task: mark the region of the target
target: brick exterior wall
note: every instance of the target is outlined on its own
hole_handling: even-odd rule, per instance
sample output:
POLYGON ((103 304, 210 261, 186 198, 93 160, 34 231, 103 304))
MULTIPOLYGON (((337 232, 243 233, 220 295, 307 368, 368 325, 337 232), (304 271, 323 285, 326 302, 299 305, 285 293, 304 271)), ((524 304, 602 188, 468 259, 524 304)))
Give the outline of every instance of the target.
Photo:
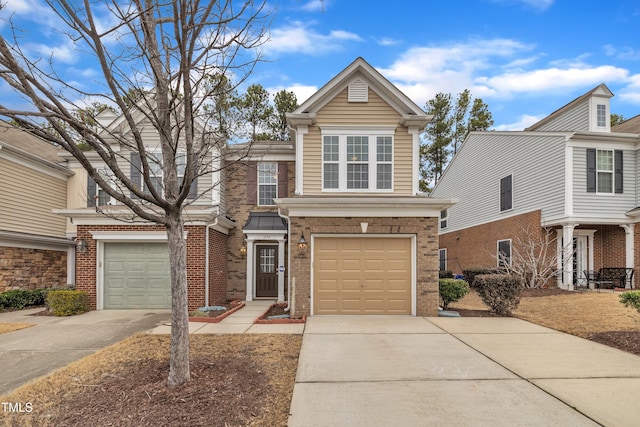
MULTIPOLYGON (((523 229, 537 230, 542 234, 541 221, 541 211, 536 211, 481 225, 440 235, 440 249, 447 249, 447 269, 456 274, 462 274, 463 270, 473 268, 496 267, 497 240, 512 239, 512 245, 516 244, 517 236, 522 234, 523 229)), ((593 241, 594 251, 594 264, 590 269, 597 270, 603 267, 625 267, 625 232, 623 228, 617 225, 595 225, 585 224, 574 229, 596 230, 593 241)), ((636 269, 640 262, 640 231, 635 228, 635 263, 636 269)), ((557 252, 557 243, 555 239, 551 242, 553 246, 552 253, 557 252)), ((554 230, 553 237, 557 236, 554 230)))
MULTIPOLYGON (((226 185, 226 210, 227 216, 236 222, 236 228, 230 230, 228 238, 227 261, 228 265, 227 296, 232 299, 246 300, 247 266, 247 257, 240 254, 240 249, 244 244, 244 234, 242 230, 248 219, 250 212, 278 212, 277 206, 261 206, 251 203, 247 203, 248 182, 247 177, 247 166, 239 163, 236 167, 228 168, 230 177, 226 185)), ((287 195, 277 195, 281 198, 293 196, 295 189, 295 162, 287 162, 287 174, 288 188, 287 195)), ((283 265, 288 266, 287 260, 285 259, 283 265)), ((285 258, 288 252, 285 246, 285 258)), ((285 296, 287 283, 285 279, 285 296)))
MULTIPOLYGON (((291 217, 291 236, 290 241, 297 242, 303 232, 306 240, 310 243, 313 234, 347 234, 362 235, 361 222, 368 222, 367 234, 386 235, 403 234, 416 236, 416 311, 418 316, 437 316, 437 309, 439 301, 438 286, 438 241, 437 234, 438 218, 319 218, 291 217)), ((310 247, 305 254, 296 253, 292 255, 291 276, 296 278, 296 286, 294 291, 292 310, 294 316, 303 315, 310 315, 311 293, 311 254, 314 248, 310 247)))
POLYGON ((475 268, 496 267, 497 240, 512 239, 512 245, 523 229, 536 230, 541 230, 541 211, 537 211, 511 217, 481 225, 440 235, 439 240, 440 249, 447 249, 447 269, 456 274, 462 274, 462 270, 475 268))
POLYGON ((6 247, 0 247, 0 292, 17 289, 26 290, 55 287, 63 287, 67 285, 67 251, 61 251, 6 247))
MULTIPOLYGON (((96 284, 97 280, 96 275, 96 242, 92 238, 90 231, 100 231, 135 232, 146 231, 150 232, 165 231, 164 227, 155 225, 140 225, 78 225, 77 230, 77 239, 86 239, 89 244, 88 249, 84 254, 76 252, 76 289, 86 291, 89 295, 89 299, 92 309, 96 309, 96 284)), ((194 310, 205 305, 205 279, 206 257, 205 225, 193 226, 187 225, 184 230, 188 233, 186 242, 187 258, 188 305, 190 310, 194 310)), ((226 271, 220 254, 226 253, 226 236, 216 231, 210 230, 210 299, 210 303, 221 297, 219 289, 225 280, 226 271)))
POLYGON ((227 263, 227 244, 228 236, 215 230, 209 230, 209 304, 212 305, 224 303, 228 298, 226 291, 227 277, 228 270, 227 263))

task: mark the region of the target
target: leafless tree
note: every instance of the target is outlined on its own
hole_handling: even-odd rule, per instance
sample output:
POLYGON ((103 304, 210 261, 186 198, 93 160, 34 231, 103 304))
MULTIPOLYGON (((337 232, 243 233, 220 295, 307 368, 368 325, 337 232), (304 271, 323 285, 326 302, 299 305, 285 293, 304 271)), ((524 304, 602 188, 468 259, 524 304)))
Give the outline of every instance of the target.
POLYGON ((545 285, 555 276, 557 268, 556 233, 550 228, 539 229, 528 226, 522 226, 512 241, 510 259, 508 254, 501 252, 496 253, 492 251, 492 256, 497 260, 500 267, 505 269, 507 273, 514 275, 520 278, 523 288, 539 288, 545 285))
POLYGON ((26 130, 66 150, 87 170, 90 177, 113 198, 127 207, 136 218, 166 226, 171 266, 172 318, 170 366, 167 384, 173 386, 190 381, 186 263, 183 213, 192 183, 201 175, 213 172, 204 162, 224 141, 207 131, 207 119, 204 106, 217 96, 209 90, 207 75, 230 75, 238 85, 250 74, 259 58, 258 47, 266 41, 269 18, 264 1, 200 0, 134 0, 127 2, 112 0, 103 2, 62 0, 46 0, 53 14, 75 46, 77 54, 88 57, 100 71, 97 90, 85 91, 64 80, 54 54, 49 58, 32 57, 20 44, 18 28, 11 26, 14 36, 0 35, 0 77, 17 93, 30 102, 34 109, 20 111, 0 105, 0 115, 10 118, 26 130), (78 110, 94 102, 107 105, 120 111, 129 130, 126 136, 109 130, 99 123, 79 119, 78 110), (159 140, 159 152, 154 155, 147 150, 139 120, 141 116, 152 126, 159 140), (129 174, 130 163, 115 146, 139 154, 143 186, 136 183, 129 174), (104 163, 113 179, 106 179, 87 157, 90 151, 104 163), (155 186, 153 173, 160 166, 162 171, 162 186, 155 186), (78 143, 89 145, 91 151, 80 150, 78 143))

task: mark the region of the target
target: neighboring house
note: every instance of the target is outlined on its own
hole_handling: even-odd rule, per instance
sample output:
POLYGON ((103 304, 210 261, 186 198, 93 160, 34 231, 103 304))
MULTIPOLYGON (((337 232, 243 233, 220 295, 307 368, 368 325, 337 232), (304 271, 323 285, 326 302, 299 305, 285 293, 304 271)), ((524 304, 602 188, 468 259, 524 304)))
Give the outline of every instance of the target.
POLYGON ((535 239, 550 229, 553 240, 551 250, 555 259, 558 286, 567 289, 585 282, 585 271, 608 267, 636 267, 640 258, 640 231, 634 226, 640 217, 638 180, 640 171, 639 128, 624 123, 610 129, 610 99, 613 95, 605 85, 601 84, 525 130, 512 132, 490 131, 470 133, 432 192, 433 197, 445 196, 459 198, 459 203, 441 212, 440 231, 440 268, 459 273, 464 269, 499 265, 499 252, 507 263, 518 240, 527 232, 535 239))
MULTIPOLYGON (((288 116, 293 142, 269 141, 227 145, 223 151, 225 166, 222 175, 200 177, 192 194, 201 195, 185 208, 188 294, 190 310, 234 298, 249 300, 259 298, 290 302, 293 315, 352 314, 398 314, 436 316, 438 304, 438 260, 437 231, 439 213, 454 201, 419 195, 419 135, 431 118, 360 57, 288 116)), ((76 173, 69 181, 69 201, 66 208, 57 212, 70 218, 67 232, 78 239, 76 287, 88 291, 93 308, 169 308, 170 302, 167 237, 162 227, 144 222, 126 222, 112 218, 128 211, 101 192, 74 159, 67 156, 69 168, 76 173)), ((98 118, 110 134, 126 136, 130 131, 125 121, 106 110, 98 118)), ((139 179, 137 154, 114 141, 114 146, 134 180, 139 179)), ((139 117, 151 150, 157 145, 157 135, 139 117)), ((91 161, 99 168, 100 160, 96 155, 91 161)))
POLYGON ((62 165, 63 161, 54 147, 21 129, 0 120, 0 292, 13 289, 31 289, 47 287, 61 287, 73 282, 74 244, 73 240, 67 238, 65 219, 52 213, 53 209, 65 208, 67 198, 67 180, 73 173, 62 165))

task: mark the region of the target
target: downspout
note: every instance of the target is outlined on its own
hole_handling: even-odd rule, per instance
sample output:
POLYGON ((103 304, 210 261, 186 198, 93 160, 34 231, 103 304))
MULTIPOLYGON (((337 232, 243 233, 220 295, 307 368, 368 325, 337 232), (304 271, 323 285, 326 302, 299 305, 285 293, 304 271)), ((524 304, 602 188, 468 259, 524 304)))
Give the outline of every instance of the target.
POLYGON ((210 242, 209 233, 210 229, 218 224, 219 214, 219 210, 217 210, 215 219, 213 223, 206 225, 205 230, 205 266, 205 307, 209 307, 209 284, 210 276, 209 269, 210 271, 209 261, 210 257, 209 254, 209 248, 210 242))
POLYGON ((287 241, 288 239, 287 256, 288 260, 287 267, 287 305, 284 310, 286 312, 290 311, 291 299, 291 268, 290 270, 291 264, 291 243, 290 239, 291 235, 291 229, 290 218, 281 212, 281 208, 279 205, 278 210, 278 215, 283 218, 287 220, 287 241))

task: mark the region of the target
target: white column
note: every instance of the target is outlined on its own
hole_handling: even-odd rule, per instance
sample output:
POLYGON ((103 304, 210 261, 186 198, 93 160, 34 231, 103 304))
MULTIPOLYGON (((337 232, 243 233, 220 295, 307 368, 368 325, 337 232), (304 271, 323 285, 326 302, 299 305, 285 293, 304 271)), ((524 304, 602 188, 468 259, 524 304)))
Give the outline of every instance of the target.
POLYGON ((577 224, 568 224, 563 226, 563 259, 564 263, 563 270, 563 289, 574 290, 573 281, 573 232, 577 224))
POLYGON ((304 135, 308 133, 308 126, 299 125, 296 130, 296 139, 295 166, 296 170, 295 177, 295 195, 303 195, 303 172, 304 150, 304 135))
POLYGON ((284 287, 285 279, 286 275, 285 262, 285 241, 284 237, 278 239, 278 260, 279 260, 277 268, 278 268, 278 302, 285 302, 284 287))
MULTIPOLYGON (((625 268, 634 268, 634 255, 635 251, 634 236, 634 232, 635 224, 624 224, 620 225, 625 231, 625 268)), ((633 283, 630 283, 631 287, 633 288, 633 283)))
POLYGON ((254 297, 253 293, 254 285, 253 287, 254 279, 254 267, 255 263, 254 256, 254 242, 247 235, 247 241, 246 272, 246 301, 253 301, 254 297))
POLYGON ((67 280, 66 284, 71 285, 75 285, 76 259, 76 249, 75 245, 68 248, 67 251, 67 280))

